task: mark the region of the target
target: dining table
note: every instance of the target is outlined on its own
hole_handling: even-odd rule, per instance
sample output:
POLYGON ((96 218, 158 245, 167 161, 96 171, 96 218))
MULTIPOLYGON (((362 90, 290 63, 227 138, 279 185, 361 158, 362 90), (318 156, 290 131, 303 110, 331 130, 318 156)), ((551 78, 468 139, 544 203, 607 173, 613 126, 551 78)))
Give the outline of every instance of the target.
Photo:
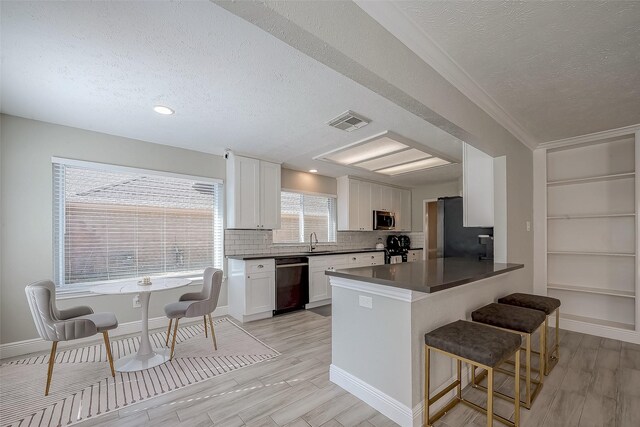
POLYGON ((151 278, 151 284, 143 284, 142 280, 134 279, 95 286, 90 290, 94 293, 105 295, 117 295, 138 294, 141 310, 141 329, 139 346, 137 352, 119 358, 114 362, 115 369, 120 372, 131 372, 143 370, 163 364, 170 359, 170 353, 168 347, 156 348, 152 347, 149 336, 148 324, 149 316, 149 301, 152 293, 183 287, 192 283, 192 279, 184 278, 151 278))

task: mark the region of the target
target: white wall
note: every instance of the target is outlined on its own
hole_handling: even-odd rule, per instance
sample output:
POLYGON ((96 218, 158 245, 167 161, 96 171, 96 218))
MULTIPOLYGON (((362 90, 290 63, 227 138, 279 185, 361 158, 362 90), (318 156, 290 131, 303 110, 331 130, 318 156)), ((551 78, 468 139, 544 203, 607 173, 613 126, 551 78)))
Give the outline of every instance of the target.
POLYGON ((305 192, 318 193, 336 195, 337 193, 337 182, 336 178, 289 169, 283 168, 281 170, 281 185, 283 189, 294 190, 305 192))
MULTIPOLYGON (((203 153, 41 122, 3 115, 0 118, 0 181, 2 233, 0 265, 0 343, 20 341, 37 337, 23 288, 33 281, 52 278, 52 171, 51 156, 107 163, 214 178, 225 178, 225 165, 223 157, 203 153)), ((139 309, 133 309, 130 296, 93 296, 60 301, 62 307, 82 304, 91 305, 95 311, 114 311, 120 323, 139 320, 139 309)), ((150 306, 150 317, 163 316, 163 304, 175 300, 184 289, 153 294, 150 306)), ((219 306, 226 305, 226 289, 222 289, 219 306)))

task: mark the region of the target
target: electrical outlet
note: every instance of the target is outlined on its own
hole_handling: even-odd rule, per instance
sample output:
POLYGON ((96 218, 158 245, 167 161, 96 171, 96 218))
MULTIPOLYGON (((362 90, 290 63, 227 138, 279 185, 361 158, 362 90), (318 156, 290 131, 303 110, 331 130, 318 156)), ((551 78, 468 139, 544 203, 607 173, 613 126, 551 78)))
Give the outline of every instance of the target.
POLYGON ((372 297, 364 296, 360 295, 359 298, 359 305, 362 307, 372 309, 372 297))
POLYGON ((141 305, 140 300, 138 295, 135 295, 133 298, 132 305, 133 303, 133 308, 141 308, 141 305))
POLYGON ((526 231, 529 232, 531 231, 531 223, 530 221, 526 221, 526 231))

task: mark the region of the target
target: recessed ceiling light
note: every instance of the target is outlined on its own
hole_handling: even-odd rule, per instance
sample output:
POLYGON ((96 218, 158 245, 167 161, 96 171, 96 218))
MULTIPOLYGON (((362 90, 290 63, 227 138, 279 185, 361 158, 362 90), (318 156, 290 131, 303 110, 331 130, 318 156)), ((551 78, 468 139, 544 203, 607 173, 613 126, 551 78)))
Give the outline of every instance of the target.
POLYGON ((446 160, 435 157, 429 158, 413 162, 377 170, 375 172, 387 175, 396 175, 430 168, 445 165, 451 163, 446 160))
POLYGON ((153 110, 157 113, 164 115, 172 115, 176 112, 174 110, 168 107, 160 105, 157 105, 153 107, 153 110))
POLYGON ((319 172, 315 169, 310 169, 309 172, 312 173, 316 173, 319 172))

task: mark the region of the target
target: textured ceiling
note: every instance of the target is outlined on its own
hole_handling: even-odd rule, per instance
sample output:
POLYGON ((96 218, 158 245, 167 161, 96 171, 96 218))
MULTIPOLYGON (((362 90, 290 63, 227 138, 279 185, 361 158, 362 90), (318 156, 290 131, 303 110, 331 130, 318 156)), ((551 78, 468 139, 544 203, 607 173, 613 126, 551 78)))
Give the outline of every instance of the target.
POLYGON ((314 168, 329 176, 351 174, 407 186, 458 178, 460 173, 459 165, 390 178, 311 160, 317 155, 386 130, 391 130, 459 160, 461 153, 460 141, 377 94, 303 54, 251 24, 207 1, 173 2, 3 2, 1 11, 2 75, 0 108, 3 113, 221 155, 227 147, 242 153, 281 162, 290 167, 302 170, 314 168), (350 134, 325 125, 327 121, 349 108, 373 120, 371 124, 350 134), (164 104, 176 110, 175 116, 160 116, 152 111, 153 104, 164 104))
POLYGON ((442 2, 405 1, 395 3, 411 20, 446 52, 486 92, 540 143, 640 123, 640 1, 552 1, 448 1, 442 2))

